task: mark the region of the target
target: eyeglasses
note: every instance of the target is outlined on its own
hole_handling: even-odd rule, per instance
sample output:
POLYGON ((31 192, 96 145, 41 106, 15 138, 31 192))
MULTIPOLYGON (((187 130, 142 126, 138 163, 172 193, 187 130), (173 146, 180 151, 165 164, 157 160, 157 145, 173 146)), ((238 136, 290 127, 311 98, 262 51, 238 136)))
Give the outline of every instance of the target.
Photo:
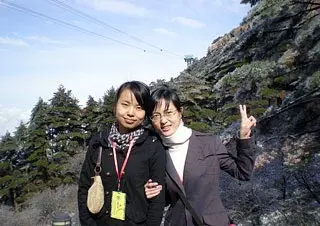
POLYGON ((166 110, 168 111, 164 111, 163 114, 157 113, 155 113, 150 117, 153 122, 157 122, 160 121, 161 118, 164 117, 167 119, 172 119, 176 114, 178 110, 166 110))

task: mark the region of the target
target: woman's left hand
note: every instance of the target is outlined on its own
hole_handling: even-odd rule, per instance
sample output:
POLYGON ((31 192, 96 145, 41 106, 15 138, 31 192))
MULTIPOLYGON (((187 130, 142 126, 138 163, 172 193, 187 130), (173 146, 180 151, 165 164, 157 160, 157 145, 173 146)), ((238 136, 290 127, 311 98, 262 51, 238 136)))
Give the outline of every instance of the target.
POLYGON ((240 139, 246 139, 250 138, 251 132, 252 127, 255 127, 256 125, 256 121, 255 117, 251 116, 248 118, 247 116, 246 105, 239 105, 241 117, 240 132, 240 139))

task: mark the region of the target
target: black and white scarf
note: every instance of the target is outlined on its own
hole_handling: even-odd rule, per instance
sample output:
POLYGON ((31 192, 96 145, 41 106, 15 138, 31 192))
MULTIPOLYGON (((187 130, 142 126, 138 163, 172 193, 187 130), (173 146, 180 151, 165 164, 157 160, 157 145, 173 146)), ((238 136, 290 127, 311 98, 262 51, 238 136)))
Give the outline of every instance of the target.
POLYGON ((111 148, 114 141, 116 145, 116 150, 122 150, 122 151, 128 148, 131 140, 132 139, 133 139, 135 143, 137 139, 143 134, 144 130, 144 128, 143 127, 139 127, 139 128, 129 133, 124 134, 120 134, 118 130, 118 125, 117 123, 113 123, 111 127, 110 132, 108 138, 109 144, 111 148))

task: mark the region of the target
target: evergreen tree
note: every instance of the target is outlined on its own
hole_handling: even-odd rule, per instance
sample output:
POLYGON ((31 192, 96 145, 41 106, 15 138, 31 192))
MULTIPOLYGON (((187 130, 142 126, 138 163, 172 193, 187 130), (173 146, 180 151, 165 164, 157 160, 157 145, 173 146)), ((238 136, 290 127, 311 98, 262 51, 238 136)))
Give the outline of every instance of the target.
POLYGON ((14 133, 14 135, 17 145, 17 162, 18 160, 17 164, 21 167, 25 165, 26 161, 26 157, 28 154, 27 145, 27 141, 28 131, 26 125, 21 121, 19 125, 14 133))
POLYGON ((99 118, 100 113, 101 114, 100 110, 101 110, 98 102, 94 100, 95 99, 91 96, 89 96, 85 107, 82 112, 82 120, 86 134, 86 142, 87 140, 87 143, 91 136, 99 130, 98 122, 99 118))
POLYGON ((5 202, 7 204, 12 205, 16 210, 18 201, 17 197, 20 195, 24 185, 26 184, 28 180, 27 176, 22 174, 19 169, 18 165, 19 161, 18 149, 19 149, 17 140, 8 132, 7 132, 0 142, 0 153, 1 157, 0 170, 0 198, 1 202, 5 202))
POLYGON ((98 124, 99 130, 100 130, 104 129, 107 125, 113 122, 114 122, 115 118, 114 117, 114 103, 115 99, 116 91, 113 86, 104 94, 104 95, 101 102, 100 100, 100 109, 98 117, 98 124))
POLYGON ((28 130, 28 135, 27 144, 30 151, 28 157, 29 167, 27 167, 27 170, 30 174, 31 179, 30 179, 32 183, 28 184, 27 189, 28 191, 33 192, 43 188, 51 177, 50 172, 50 164, 54 168, 55 164, 51 162, 52 158, 51 146, 49 140, 49 129, 47 125, 48 123, 48 107, 47 103, 40 98, 38 102, 35 106, 32 111, 29 125, 28 130))
POLYGON ((78 100, 72 96, 71 90, 66 90, 61 84, 58 90, 50 101, 50 105, 48 113, 49 125, 49 136, 52 143, 53 144, 52 149, 53 153, 55 156, 55 160, 60 161, 65 160, 65 157, 74 155, 76 152, 76 148, 80 145, 84 146, 85 135, 82 129, 81 114, 81 110, 78 104, 78 100))
POLYGON ((257 4, 260 0, 243 0, 239 3, 244 4, 250 3, 251 7, 257 4))

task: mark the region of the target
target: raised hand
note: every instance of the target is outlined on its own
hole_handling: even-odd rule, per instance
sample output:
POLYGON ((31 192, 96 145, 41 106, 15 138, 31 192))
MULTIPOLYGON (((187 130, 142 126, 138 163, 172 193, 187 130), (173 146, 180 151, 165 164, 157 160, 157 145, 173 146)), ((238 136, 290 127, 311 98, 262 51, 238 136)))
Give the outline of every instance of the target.
POLYGON ((150 199, 160 194, 160 193, 162 189, 162 185, 158 185, 158 183, 156 182, 152 182, 152 181, 150 178, 147 183, 144 185, 146 197, 149 199, 150 199))
POLYGON ((246 139, 250 138, 251 132, 252 127, 255 127, 256 125, 256 121, 255 117, 251 116, 248 118, 247 116, 246 105, 239 105, 241 117, 240 132, 240 139, 246 139))

